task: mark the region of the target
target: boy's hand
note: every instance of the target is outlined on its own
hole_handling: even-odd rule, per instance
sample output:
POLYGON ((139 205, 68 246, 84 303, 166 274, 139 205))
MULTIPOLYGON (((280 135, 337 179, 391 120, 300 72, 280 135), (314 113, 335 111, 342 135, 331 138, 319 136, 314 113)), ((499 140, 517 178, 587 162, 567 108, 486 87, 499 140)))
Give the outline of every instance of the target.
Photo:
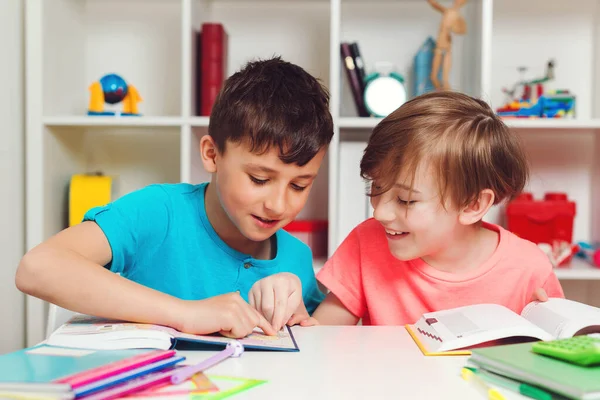
POLYGON ((252 287, 248 296, 250 304, 263 315, 271 324, 275 330, 279 331, 292 315, 303 304, 302 293, 302 286, 299 278, 295 275, 290 273, 285 272, 272 275, 257 281, 252 287))
POLYGON ((276 335, 276 332, 271 325, 258 311, 253 308, 236 292, 217 296, 208 299, 197 301, 185 302, 185 309, 182 315, 183 321, 183 331, 187 333, 198 334, 206 334, 218 332, 225 336, 233 338, 242 338, 250 334, 257 327, 262 329, 265 334, 270 335, 276 335))
POLYGON ((544 302, 548 300, 548 297, 544 289, 542 288, 537 288, 532 295, 531 302, 536 301, 544 302))
POLYGON ((318 321, 314 318, 309 315, 303 302, 300 306, 287 322, 287 326, 293 326, 298 324, 304 327, 310 326, 319 325, 318 321))

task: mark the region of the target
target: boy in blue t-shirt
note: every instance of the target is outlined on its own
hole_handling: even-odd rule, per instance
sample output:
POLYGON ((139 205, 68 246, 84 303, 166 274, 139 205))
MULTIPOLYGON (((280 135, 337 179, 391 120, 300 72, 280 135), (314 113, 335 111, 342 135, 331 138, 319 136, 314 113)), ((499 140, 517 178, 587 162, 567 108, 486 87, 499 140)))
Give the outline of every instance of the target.
POLYGON ((203 166, 212 176, 210 183, 198 184, 155 184, 126 195, 107 205, 88 210, 82 223, 64 230, 31 250, 21 260, 15 282, 21 291, 74 311, 104 317, 170 326, 185 332, 203 334, 218 332, 231 337, 244 337, 258 326, 271 335, 285 324, 295 324, 308 317, 324 297, 318 288, 312 267, 312 254, 307 246, 281 229, 296 217, 304 205, 333 134, 328 92, 318 81, 301 68, 278 58, 252 62, 227 79, 213 107, 207 135, 201 137, 199 150, 203 166))

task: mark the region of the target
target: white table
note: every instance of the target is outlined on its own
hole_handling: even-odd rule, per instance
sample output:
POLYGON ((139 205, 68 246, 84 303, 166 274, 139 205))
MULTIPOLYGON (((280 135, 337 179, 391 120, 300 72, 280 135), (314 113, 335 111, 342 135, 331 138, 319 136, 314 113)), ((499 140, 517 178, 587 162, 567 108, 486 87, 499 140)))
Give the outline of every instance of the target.
MULTIPOLYGON (((297 353, 277 352, 246 352, 239 358, 231 358, 208 370, 206 374, 216 374, 268 380, 268 382, 237 395, 233 399, 291 399, 480 399, 486 398, 460 377, 460 371, 468 357, 462 356, 424 357, 404 328, 397 326, 374 327, 360 326, 344 327, 319 326, 307 328, 294 327, 293 332, 300 349, 297 353)), ((197 363, 209 357, 213 352, 188 352, 179 352, 186 356, 186 363, 197 363)), ((507 399, 522 398, 508 394, 507 399)))

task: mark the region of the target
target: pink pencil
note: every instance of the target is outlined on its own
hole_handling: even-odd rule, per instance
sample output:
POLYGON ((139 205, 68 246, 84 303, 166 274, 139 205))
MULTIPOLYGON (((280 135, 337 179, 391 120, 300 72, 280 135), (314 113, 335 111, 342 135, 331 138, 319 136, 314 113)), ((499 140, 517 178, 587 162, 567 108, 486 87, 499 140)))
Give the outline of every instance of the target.
POLYGON ((175 350, 157 350, 149 353, 138 355, 130 358, 115 362, 96 368, 59 379, 56 383, 65 383, 70 385, 74 389, 88 384, 103 379, 161 360, 169 358, 175 355, 175 350))

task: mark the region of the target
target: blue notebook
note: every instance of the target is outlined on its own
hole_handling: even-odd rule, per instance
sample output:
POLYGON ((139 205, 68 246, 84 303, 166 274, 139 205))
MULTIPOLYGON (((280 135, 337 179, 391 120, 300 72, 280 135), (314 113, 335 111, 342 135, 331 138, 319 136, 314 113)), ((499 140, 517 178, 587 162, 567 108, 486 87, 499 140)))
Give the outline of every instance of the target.
POLYGON ((107 350, 102 351, 59 347, 43 345, 33 347, 20 350, 0 356, 0 390, 4 388, 13 387, 18 383, 47 385, 49 387, 53 386, 52 382, 64 377, 105 365, 113 362, 126 359, 136 355, 147 353, 153 350, 147 349, 107 350))

